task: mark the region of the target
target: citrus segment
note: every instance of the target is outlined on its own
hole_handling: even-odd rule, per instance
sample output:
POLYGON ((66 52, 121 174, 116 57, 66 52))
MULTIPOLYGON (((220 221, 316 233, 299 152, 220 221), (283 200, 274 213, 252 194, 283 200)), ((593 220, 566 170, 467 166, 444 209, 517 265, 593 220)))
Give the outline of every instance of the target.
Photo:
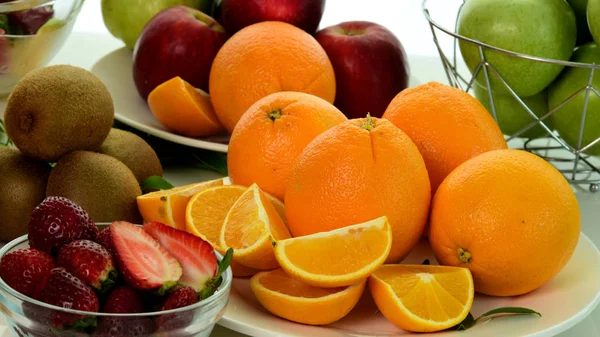
POLYGON ((289 238, 290 235, 285 225, 269 200, 256 184, 254 184, 244 192, 231 208, 224 221, 220 235, 221 250, 234 249, 234 260, 246 266, 260 270, 273 269, 279 267, 272 250, 277 241, 289 238))
POLYGON ((199 137, 212 135, 224 130, 217 118, 213 109, 210 97, 207 93, 194 87, 179 77, 174 77, 155 88, 148 97, 149 108, 161 124, 177 133, 191 137, 199 137))
POLYGON ((375 270, 384 263, 390 251, 392 243, 392 237, 391 226, 385 216, 367 222, 331 231, 278 241, 275 247, 275 256, 281 267, 288 273, 308 284, 319 287, 335 287, 348 286, 368 277, 375 270))
POLYGON ((200 191, 215 186, 223 185, 223 179, 214 180, 197 183, 149 193, 137 197, 137 205, 144 222, 150 222, 157 221, 178 229, 185 230, 186 226, 186 209, 188 202, 193 195, 200 191))
POLYGON ((365 288, 366 279, 349 287, 333 288, 318 288, 304 283, 288 275, 281 268, 266 272, 261 272, 252 277, 250 283, 252 289, 259 302, 270 312, 275 315, 299 323, 315 325, 322 325, 332 323, 346 316, 354 307, 360 298, 365 288))
POLYGON ((469 314, 474 298, 474 287, 472 275, 468 269, 457 267, 417 265, 383 265, 369 277, 369 287, 374 300, 378 308, 386 318, 399 327, 406 330, 416 332, 432 332, 447 329, 459 323, 469 314))

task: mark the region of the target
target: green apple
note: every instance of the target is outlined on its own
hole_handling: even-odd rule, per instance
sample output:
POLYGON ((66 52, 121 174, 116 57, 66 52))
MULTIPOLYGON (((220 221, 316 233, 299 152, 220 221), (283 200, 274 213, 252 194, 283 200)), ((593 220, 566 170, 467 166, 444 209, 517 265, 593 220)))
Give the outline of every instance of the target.
MULTIPOLYGON (((516 98, 510 94, 499 93, 492 91, 492 95, 498 124, 505 135, 511 136, 525 128, 535 120, 516 98)), ((535 95, 528 97, 522 97, 523 102, 539 117, 545 115, 548 111, 548 100, 547 91, 545 90, 535 95)), ((475 97, 485 106, 488 111, 492 114, 491 106, 487 89, 476 83, 473 88, 475 97)), ((536 125, 525 132, 519 135, 519 137, 526 138, 538 138, 548 135, 547 131, 540 125, 536 125)), ((544 122, 552 131, 551 120, 547 117, 544 122)))
MULTIPOLYGON (((583 90, 567 103, 554 112, 551 116, 556 129, 565 142, 575 149, 579 148, 579 135, 581 122, 584 106, 585 94, 585 90, 583 90)), ((549 108, 552 110, 577 92, 586 87, 589 79, 590 69, 570 67, 549 87, 549 108)), ((587 111, 585 121, 585 126, 581 146, 583 147, 600 137, 600 98, 595 93, 591 92, 589 94, 587 111)), ((593 63, 600 64, 600 48, 593 42, 577 48, 571 61, 585 63, 593 63)), ((591 147, 586 153, 594 155, 600 155, 600 143, 591 147)), ((592 83, 593 87, 600 90, 600 74, 595 74, 592 83)))
POLYGON ((592 41, 593 40, 588 26, 587 15, 588 0, 567 0, 569 4, 573 10, 576 17, 577 25, 577 45, 581 45, 592 41))
POLYGON ((133 49, 138 38, 147 22, 155 15, 166 8, 181 5, 195 8, 207 13, 212 6, 212 0, 102 0, 101 4, 104 23, 111 34, 124 42, 129 49, 133 49))
POLYGON ((588 0, 587 15, 587 20, 590 32, 595 42, 598 43, 600 42, 600 0, 588 0))
MULTIPOLYGON (((576 42, 577 32, 575 15, 566 1, 562 0, 467 0, 463 6, 458 21, 458 32, 462 35, 499 48, 534 56, 566 61, 571 57, 576 42)), ((485 49, 484 54, 486 59, 519 96, 525 97, 534 95, 544 90, 561 72, 562 66, 523 59, 485 49)), ((471 72, 475 71, 481 61, 478 47, 472 43, 460 40, 459 46, 463 57, 471 72)), ((500 80, 490 72, 493 90, 505 90, 500 80)), ((482 70, 476 81, 485 86, 484 75, 482 70)))

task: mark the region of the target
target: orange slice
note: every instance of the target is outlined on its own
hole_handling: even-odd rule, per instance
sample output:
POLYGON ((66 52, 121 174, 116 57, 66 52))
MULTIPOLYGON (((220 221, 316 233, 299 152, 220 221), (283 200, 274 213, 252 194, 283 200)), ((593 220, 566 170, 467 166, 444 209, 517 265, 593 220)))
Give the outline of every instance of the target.
POLYGON ((234 249, 234 260, 246 266, 256 269, 263 270, 274 269, 278 267, 272 247, 280 240, 290 238, 289 231, 279 216, 275 208, 262 190, 254 183, 240 197, 231 208, 225 219, 220 235, 220 245, 222 250, 234 249))
POLYGON ((329 324, 343 318, 352 310, 359 300, 365 288, 366 279, 349 287, 333 288, 318 288, 307 284, 288 275, 281 268, 271 271, 258 273, 250 279, 250 285, 259 302, 270 312, 275 315, 289 320, 304 324, 317 325, 329 324))
POLYGON ((319 287, 335 287, 348 286, 368 277, 374 271, 384 263, 390 252, 392 243, 392 233, 388 219, 384 216, 367 222, 330 231, 279 241, 275 248, 275 256, 281 267, 288 273, 309 284, 319 287))
POLYGON ((447 329, 459 323, 469 314, 474 298, 474 288, 473 279, 469 269, 457 267, 418 265, 383 265, 369 277, 370 291, 377 306, 384 316, 394 324, 403 329, 415 332, 432 332, 447 329))
POLYGON ((157 87, 149 94, 148 99, 149 107, 153 114, 161 124, 177 133, 191 137, 200 137, 212 135, 221 132, 223 128, 218 120, 214 111, 212 105, 209 95, 205 92, 196 88, 177 76, 163 83, 157 87))
POLYGON ((223 185, 223 179, 218 179, 207 181, 174 188, 167 190, 163 190, 149 193, 137 197, 137 205, 144 221, 145 222, 157 221, 178 229, 185 230, 186 226, 186 209, 189 199, 199 191, 215 186, 223 185))

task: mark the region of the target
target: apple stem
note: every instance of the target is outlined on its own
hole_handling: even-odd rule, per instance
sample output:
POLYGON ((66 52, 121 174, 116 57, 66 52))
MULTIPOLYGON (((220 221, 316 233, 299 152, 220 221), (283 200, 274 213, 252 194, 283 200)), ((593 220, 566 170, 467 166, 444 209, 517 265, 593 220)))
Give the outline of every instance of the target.
POLYGON ((268 118, 274 121, 277 119, 281 118, 281 110, 279 109, 272 111, 268 113, 268 118))
POLYGON ((366 121, 361 125, 361 128, 366 129, 364 130, 370 131, 374 129, 375 128, 375 124, 371 115, 369 114, 371 113, 367 113, 366 121))

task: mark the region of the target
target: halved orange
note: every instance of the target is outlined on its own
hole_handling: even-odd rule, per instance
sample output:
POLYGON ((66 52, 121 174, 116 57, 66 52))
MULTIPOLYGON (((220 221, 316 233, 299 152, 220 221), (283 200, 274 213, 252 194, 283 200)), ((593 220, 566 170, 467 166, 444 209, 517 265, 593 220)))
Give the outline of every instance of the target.
POLYGON ((205 92, 196 88, 177 76, 163 83, 154 89, 148 96, 148 105, 153 114, 161 124, 177 133, 191 137, 199 137, 212 135, 224 130, 216 116, 209 95, 205 92))
POLYGON ((281 267, 288 273, 308 284, 319 287, 335 287, 348 286, 368 277, 374 271, 384 263, 390 252, 392 244, 392 233, 388 219, 384 216, 367 222, 330 231, 278 241, 275 247, 275 256, 281 267))
POLYGON ((178 229, 185 230, 186 226, 186 209, 188 202, 193 195, 200 191, 215 186, 223 185, 223 179, 217 179, 215 180, 207 181, 173 188, 168 190, 164 190, 148 193, 137 197, 137 205, 144 221, 145 222, 157 221, 178 229))
POLYGON ((468 268, 426 265, 383 265, 369 277, 369 287, 374 300, 378 308, 387 319, 400 328, 415 332, 432 332, 447 329, 459 323, 469 314, 474 298, 474 286, 472 276, 468 268))
MULTIPOLYGON (((247 189, 247 187, 236 185, 225 185, 218 186, 201 191, 193 196, 189 202, 186 211, 186 230, 190 233, 199 237, 210 243, 219 253, 223 254, 226 252, 220 247, 219 240, 220 232, 227 214, 236 201, 247 189)), ((245 277, 257 274, 257 270, 244 266, 232 261, 230 265, 234 276, 239 277, 245 277)))
POLYGON ((317 325, 329 324, 343 318, 352 310, 359 300, 365 288, 366 279, 349 287, 333 288, 318 288, 307 284, 286 274, 281 268, 272 271, 260 272, 251 278, 250 283, 252 289, 259 302, 271 313, 282 318, 304 324, 317 325))
POLYGON ((231 208, 225 219, 221 230, 219 242, 222 250, 234 249, 234 260, 246 266, 256 269, 263 270, 274 269, 279 267, 274 255, 273 248, 279 240, 290 238, 289 231, 279 216, 275 208, 266 195, 257 185, 253 183, 240 197, 231 208))

